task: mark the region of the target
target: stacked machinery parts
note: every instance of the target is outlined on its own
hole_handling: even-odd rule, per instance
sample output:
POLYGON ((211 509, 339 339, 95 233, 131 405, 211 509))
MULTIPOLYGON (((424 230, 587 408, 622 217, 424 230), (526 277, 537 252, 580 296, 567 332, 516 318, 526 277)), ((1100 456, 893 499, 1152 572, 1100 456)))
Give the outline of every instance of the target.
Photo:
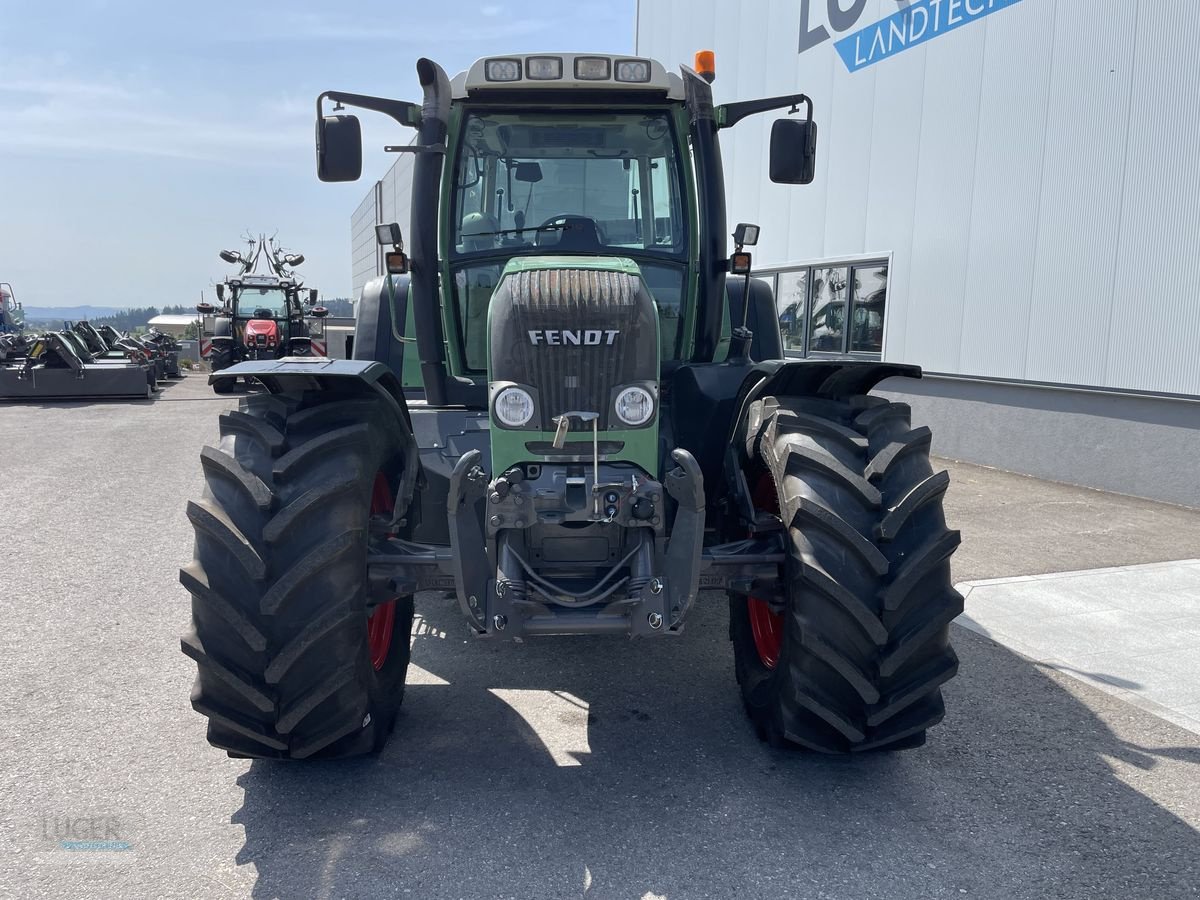
POLYGON ((73 324, 64 323, 63 329, 30 336, 18 333, 0 334, 0 399, 14 400, 37 399, 131 399, 150 398, 158 391, 160 382, 183 377, 179 363, 179 344, 171 337, 155 330, 139 337, 123 336, 110 326, 103 325, 98 328, 85 320, 73 324))

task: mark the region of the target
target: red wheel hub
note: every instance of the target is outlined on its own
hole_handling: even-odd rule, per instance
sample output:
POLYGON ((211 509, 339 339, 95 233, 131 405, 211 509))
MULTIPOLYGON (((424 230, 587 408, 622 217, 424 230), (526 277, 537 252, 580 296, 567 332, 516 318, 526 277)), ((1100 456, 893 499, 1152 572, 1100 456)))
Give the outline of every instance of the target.
POLYGON ((782 646, 783 630, 783 616, 773 611, 767 602, 751 595, 747 600, 747 607, 752 634, 760 660, 767 669, 774 669, 777 664, 782 646))
MULTIPOLYGON (((782 614, 774 611, 766 600, 750 595, 747 599, 747 611, 752 634, 759 659, 765 668, 772 670, 777 666, 782 647, 784 630, 784 618, 782 614)), ((764 473, 756 483, 752 496, 755 509, 777 515, 779 511, 778 499, 774 483, 770 475, 764 473)))
MULTIPOLYGON (((367 621, 368 639, 368 649, 372 664, 377 671, 382 669, 388 659, 395 622, 395 599, 378 605, 367 621)), ((376 475, 372 493, 370 512, 372 516, 391 516, 394 510, 394 500, 388 480, 382 471, 376 475)))

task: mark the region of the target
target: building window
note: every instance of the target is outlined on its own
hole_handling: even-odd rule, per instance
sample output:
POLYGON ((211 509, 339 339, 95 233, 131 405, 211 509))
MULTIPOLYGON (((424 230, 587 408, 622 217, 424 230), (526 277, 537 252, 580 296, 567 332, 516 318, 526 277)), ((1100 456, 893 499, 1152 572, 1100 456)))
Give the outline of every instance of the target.
POLYGON ((790 356, 861 354, 876 357, 882 355, 889 261, 880 259, 867 260, 824 263, 820 265, 783 267, 760 273, 757 277, 772 283, 784 350, 790 356))
POLYGON ((820 267, 811 270, 811 296, 808 344, 808 352, 824 352, 835 353, 844 351, 848 273, 848 267, 820 267))
POLYGON ((801 269, 796 271, 780 272, 777 277, 776 300, 784 351, 803 351, 808 290, 808 269, 801 269))
POLYGON ((882 353, 884 313, 886 302, 888 268, 886 264, 855 266, 851 283, 852 317, 850 331, 850 352, 882 353))

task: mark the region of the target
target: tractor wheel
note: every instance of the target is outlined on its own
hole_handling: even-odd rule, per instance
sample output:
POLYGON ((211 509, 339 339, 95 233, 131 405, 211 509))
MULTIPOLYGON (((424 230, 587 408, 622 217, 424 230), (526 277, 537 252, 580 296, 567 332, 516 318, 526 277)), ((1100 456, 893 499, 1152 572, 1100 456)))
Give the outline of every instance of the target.
POLYGON ((340 757, 380 750, 389 734, 402 698, 409 657, 413 603, 411 594, 369 608, 367 556, 369 519, 391 514, 394 494, 403 467, 401 427, 380 399, 315 392, 304 395, 259 395, 243 400, 239 409, 220 416, 220 443, 201 452, 206 485, 202 498, 188 504, 187 513, 195 532, 195 558, 179 575, 192 597, 192 631, 182 639, 182 651, 198 664, 191 705, 208 718, 208 741, 233 756, 271 758, 340 757))
POLYGON ((946 528, 941 500, 949 481, 947 472, 933 473, 929 457, 930 431, 910 428, 910 408, 875 397, 857 397, 847 401, 785 397, 762 400, 750 449, 754 455, 746 473, 758 511, 779 515, 787 532, 788 561, 777 584, 757 586, 747 595, 731 594, 731 626, 736 672, 748 713, 764 741, 831 753, 903 749, 924 744, 925 732, 945 715, 940 686, 956 674, 959 662, 948 642, 949 623, 963 610, 962 598, 952 587, 949 561, 960 535, 946 528))
MULTIPOLYGON (((211 371, 215 373, 233 365, 234 361, 230 352, 214 352, 211 359, 211 371)), ((214 393, 221 394, 232 394, 236 390, 238 379, 234 378, 212 384, 214 393)))

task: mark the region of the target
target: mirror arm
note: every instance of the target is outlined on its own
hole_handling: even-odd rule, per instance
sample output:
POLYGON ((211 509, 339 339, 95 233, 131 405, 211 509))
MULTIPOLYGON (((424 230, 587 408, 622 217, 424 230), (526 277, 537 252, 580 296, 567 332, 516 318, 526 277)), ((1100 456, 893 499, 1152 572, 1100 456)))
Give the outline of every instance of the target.
POLYGON ((806 118, 811 123, 813 116, 813 104, 811 98, 803 94, 791 95, 725 104, 716 108, 717 128, 730 128, 748 116, 779 109, 789 108, 792 113, 798 112, 799 103, 806 104, 806 118))
POLYGON ((383 151, 390 153, 411 153, 415 154, 428 153, 436 153, 445 154, 449 151, 445 144, 439 144, 437 145, 384 145, 383 151))
POLYGON ((317 115, 319 120, 324 114, 322 107, 324 100, 328 99, 339 105, 343 104, 382 113, 389 116, 402 125, 417 128, 421 123, 421 106, 412 102, 334 91, 325 91, 317 99, 317 115))

